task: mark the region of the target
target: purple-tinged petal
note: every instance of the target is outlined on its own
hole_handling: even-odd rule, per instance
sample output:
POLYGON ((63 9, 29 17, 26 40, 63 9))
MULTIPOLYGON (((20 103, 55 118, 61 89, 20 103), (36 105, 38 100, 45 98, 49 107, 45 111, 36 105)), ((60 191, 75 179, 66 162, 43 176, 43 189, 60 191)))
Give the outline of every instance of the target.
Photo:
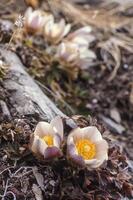
POLYGON ((36 29, 40 28, 39 25, 40 18, 39 20, 40 16, 35 16, 31 21, 29 25, 31 28, 36 30, 36 29))
POLYGON ((47 147, 47 148, 44 153, 44 159, 50 159, 62 156, 62 153, 59 148, 58 148, 54 146, 52 147, 47 147))
MULTIPOLYGON (((75 164, 81 167, 84 167, 85 166, 85 162, 83 158, 81 157, 83 156, 78 155, 77 149, 76 148, 73 142, 71 141, 69 145, 67 145, 67 154, 69 159, 75 164)), ((74 139, 72 138, 71 138, 72 140, 74 139)))
POLYGON ((82 156, 76 154, 72 154, 74 155, 69 156, 69 158, 73 163, 73 164, 77 165, 81 167, 85 167, 85 162, 83 158, 82 157, 82 156))

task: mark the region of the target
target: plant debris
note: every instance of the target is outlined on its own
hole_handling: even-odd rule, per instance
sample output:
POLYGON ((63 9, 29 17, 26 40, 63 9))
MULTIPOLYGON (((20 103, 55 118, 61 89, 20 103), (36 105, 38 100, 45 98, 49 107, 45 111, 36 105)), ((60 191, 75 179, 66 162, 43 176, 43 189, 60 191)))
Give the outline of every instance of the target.
MULTIPOLYGON (((133 181, 132 177, 133 173, 133 147, 133 122, 133 71, 132 67, 133 63, 133 45, 132 38, 133 34, 132 17, 132 6, 121 5, 97 4, 94 0, 93 6, 81 4, 75 6, 63 0, 60 5, 60 1, 26 1, 27 4, 36 7, 41 6, 41 8, 51 12, 58 18, 63 17, 69 22, 74 24, 73 29, 79 28, 81 24, 88 24, 93 26, 93 31, 95 39, 91 44, 90 47, 96 55, 96 61, 90 64, 90 68, 83 70, 79 70, 75 80, 71 79, 75 75, 75 71, 70 70, 72 75, 66 73, 57 62, 53 60, 49 53, 48 45, 42 36, 38 35, 33 37, 23 37, 21 32, 15 35, 9 47, 8 43, 11 39, 13 31, 13 24, 18 14, 23 14, 26 9, 26 4, 21 0, 17 1, 15 5, 13 1, 1 1, 0 3, 0 41, 7 49, 7 46, 18 55, 25 66, 27 71, 31 74, 42 89, 58 106, 62 110, 72 118, 63 119, 65 127, 65 137, 67 137, 70 131, 78 126, 85 127, 89 125, 93 125, 97 127, 109 144, 109 157, 108 161, 103 163, 101 167, 90 171, 86 169, 77 168, 70 163, 65 156, 50 162, 44 162, 33 155, 29 149, 29 143, 31 134, 33 133, 38 122, 43 119, 38 115, 31 115, 20 116, 17 112, 9 98, 11 91, 4 88, 3 83, 9 69, 4 60, 0 55, 0 59, 4 64, 4 68, 0 66, 0 168, 0 196, 2 200, 6 199, 47 200, 90 200, 129 200, 133 199, 133 181), (82 17, 77 18, 77 14, 82 17), (87 115, 95 116, 97 120, 93 117, 87 115), (108 18, 110 20, 103 20, 108 18)), ((64 155, 66 151, 66 147, 64 144, 64 155)))

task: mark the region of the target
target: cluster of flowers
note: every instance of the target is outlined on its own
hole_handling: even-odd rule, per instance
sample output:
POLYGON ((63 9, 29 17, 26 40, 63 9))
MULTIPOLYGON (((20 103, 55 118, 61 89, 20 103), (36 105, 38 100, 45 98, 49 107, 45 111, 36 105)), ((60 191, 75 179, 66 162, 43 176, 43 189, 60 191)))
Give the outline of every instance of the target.
MULTIPOLYGON (((93 126, 89 126, 84 128, 79 128, 79 127, 72 130, 69 134, 67 138, 66 144, 67 146, 67 158, 77 166, 83 167, 87 167, 86 166, 90 169, 96 168, 100 166, 104 161, 108 159, 108 143, 103 139, 101 134, 97 128, 97 127, 93 126)), ((62 144, 65 143, 64 138, 64 131, 62 118, 60 116, 56 116, 50 123, 44 122, 39 122, 36 127, 35 132, 32 134, 30 146, 31 150, 37 155, 43 157, 43 159, 47 160, 55 158, 62 156, 62 144)))
POLYGON ((71 24, 66 24, 64 19, 62 19, 57 23, 56 23, 53 15, 48 13, 37 10, 33 11, 32 8, 28 8, 25 14, 25 19, 24 26, 26 31, 31 34, 39 33, 43 33, 45 39, 53 45, 57 45, 57 49, 55 57, 57 58, 61 65, 70 67, 77 66, 84 69, 88 67, 88 64, 91 60, 96 58, 94 52, 88 49, 90 42, 94 40, 94 35, 90 34, 92 30, 90 26, 86 26, 75 31, 71 33, 69 33, 71 29, 71 24))

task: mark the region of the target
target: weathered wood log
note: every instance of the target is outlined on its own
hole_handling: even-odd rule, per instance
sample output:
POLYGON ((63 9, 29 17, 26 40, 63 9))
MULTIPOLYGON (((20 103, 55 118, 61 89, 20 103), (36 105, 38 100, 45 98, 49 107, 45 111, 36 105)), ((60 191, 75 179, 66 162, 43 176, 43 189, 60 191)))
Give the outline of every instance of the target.
POLYGON ((4 87, 9 93, 10 94, 9 98, 11 105, 15 108, 17 113, 20 115, 31 115, 38 114, 42 117, 48 121, 50 121, 54 116, 59 115, 63 117, 66 117, 55 105, 42 91, 39 87, 35 82, 33 78, 26 72, 24 67, 20 60, 16 54, 8 50, 2 49, 1 47, 0 52, 2 56, 5 60, 9 66, 9 70, 5 78, 3 83, 4 87))

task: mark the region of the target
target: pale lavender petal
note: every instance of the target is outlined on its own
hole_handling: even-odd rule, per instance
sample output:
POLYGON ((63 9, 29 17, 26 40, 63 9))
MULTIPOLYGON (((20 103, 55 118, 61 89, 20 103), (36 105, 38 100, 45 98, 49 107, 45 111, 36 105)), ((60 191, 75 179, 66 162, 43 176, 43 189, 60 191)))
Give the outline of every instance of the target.
POLYGON ((67 143, 67 154, 69 159, 74 163, 79 166, 83 167, 85 164, 85 162, 82 156, 78 155, 78 154, 77 150, 73 141, 73 138, 71 138, 71 142, 70 140, 68 145, 67 143))
POLYGON ((78 153, 74 143, 72 142, 68 143, 70 144, 67 143, 67 152, 70 156, 73 155, 77 154, 78 156, 78 153))
POLYGON ((39 27, 40 23, 40 18, 39 20, 40 16, 36 16, 33 18, 32 19, 29 25, 32 29, 37 29, 41 27, 39 27))
POLYGON ((76 165, 80 166, 81 167, 85 167, 85 162, 83 158, 82 157, 82 156, 74 154, 70 156, 69 159, 76 165))

